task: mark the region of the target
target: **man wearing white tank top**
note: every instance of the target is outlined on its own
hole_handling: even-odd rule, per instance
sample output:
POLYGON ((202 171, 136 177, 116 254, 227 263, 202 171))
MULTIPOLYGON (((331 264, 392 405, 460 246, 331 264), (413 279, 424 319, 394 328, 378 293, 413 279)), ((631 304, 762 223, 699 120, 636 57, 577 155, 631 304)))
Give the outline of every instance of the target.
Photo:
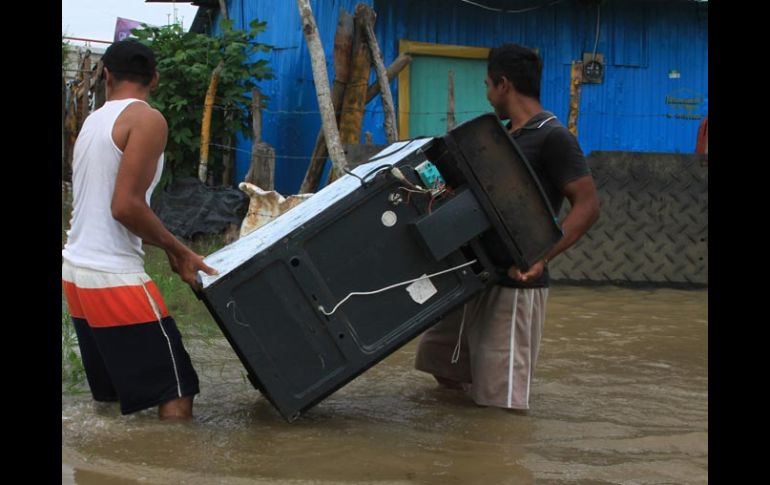
POLYGON ((203 263, 203 257, 190 250, 167 230, 149 206, 151 193, 161 177, 168 129, 165 117, 147 104, 150 93, 160 81, 152 49, 134 40, 124 40, 110 45, 103 57, 107 102, 86 118, 74 148, 73 163, 73 206, 70 232, 63 252, 62 280, 69 310, 73 320, 91 393, 96 401, 119 401, 123 415, 157 406, 160 418, 191 418, 193 396, 199 392, 198 379, 178 330, 155 284, 145 272, 142 243, 158 246, 166 252, 171 268, 187 283, 197 290, 197 271, 215 275, 217 271, 203 263))

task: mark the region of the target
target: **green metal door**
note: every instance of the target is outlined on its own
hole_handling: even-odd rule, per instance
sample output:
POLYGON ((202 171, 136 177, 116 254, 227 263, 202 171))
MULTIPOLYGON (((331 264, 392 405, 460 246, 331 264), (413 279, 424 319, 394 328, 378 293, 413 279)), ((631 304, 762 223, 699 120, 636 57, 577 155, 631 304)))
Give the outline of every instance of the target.
POLYGON ((455 125, 481 114, 493 111, 486 97, 485 82, 487 59, 471 59, 433 56, 415 55, 411 63, 410 94, 409 137, 443 135, 447 130, 448 78, 448 71, 452 70, 454 74, 455 106, 455 125))

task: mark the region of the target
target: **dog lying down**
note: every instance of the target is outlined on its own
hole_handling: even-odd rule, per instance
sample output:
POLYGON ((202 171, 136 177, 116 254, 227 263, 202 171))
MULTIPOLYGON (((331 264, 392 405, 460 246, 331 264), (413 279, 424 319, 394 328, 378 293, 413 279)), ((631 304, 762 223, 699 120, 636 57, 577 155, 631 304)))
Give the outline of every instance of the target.
POLYGON ((258 228, 276 218, 290 209, 296 206, 313 195, 312 193, 306 194, 291 195, 287 197, 284 197, 276 191, 266 191, 255 185, 247 182, 240 182, 239 189, 248 195, 250 199, 248 211, 242 222, 240 232, 240 238, 252 232, 258 228))

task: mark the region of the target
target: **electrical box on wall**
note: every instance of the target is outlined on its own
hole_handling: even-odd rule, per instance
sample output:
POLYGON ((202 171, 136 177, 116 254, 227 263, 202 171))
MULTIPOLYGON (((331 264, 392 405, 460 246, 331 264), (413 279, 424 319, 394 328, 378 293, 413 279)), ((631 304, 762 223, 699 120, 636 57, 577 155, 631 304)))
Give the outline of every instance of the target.
POLYGON ((583 53, 583 62, 582 83, 586 84, 589 83, 602 83, 604 74, 604 61, 603 54, 583 53))

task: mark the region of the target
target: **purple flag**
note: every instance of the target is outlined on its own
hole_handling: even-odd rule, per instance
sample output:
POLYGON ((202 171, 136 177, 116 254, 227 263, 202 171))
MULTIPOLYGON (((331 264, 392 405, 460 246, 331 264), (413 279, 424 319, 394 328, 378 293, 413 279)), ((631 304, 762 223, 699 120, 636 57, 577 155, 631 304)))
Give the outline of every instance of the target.
POLYGON ((131 36, 131 30, 135 28, 141 27, 142 22, 118 17, 117 18, 115 30, 114 41, 117 42, 131 36))

